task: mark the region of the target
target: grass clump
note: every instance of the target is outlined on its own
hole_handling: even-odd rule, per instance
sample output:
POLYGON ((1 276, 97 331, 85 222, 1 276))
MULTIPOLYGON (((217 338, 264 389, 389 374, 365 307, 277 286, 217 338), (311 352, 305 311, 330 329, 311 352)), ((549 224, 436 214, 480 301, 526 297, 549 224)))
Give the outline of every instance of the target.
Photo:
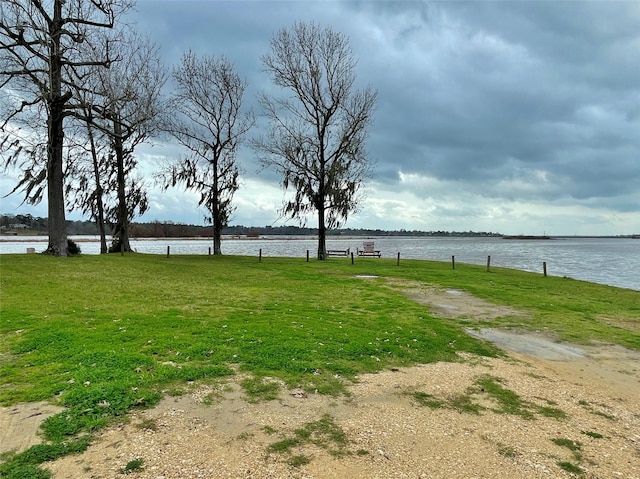
POLYGON ((456 410, 462 413, 479 414, 483 411, 490 410, 496 413, 517 415, 525 419, 534 419, 536 413, 546 417, 558 419, 566 419, 567 415, 562 410, 548 406, 539 406, 530 402, 522 400, 516 393, 504 387, 502 379, 488 375, 484 375, 476 378, 474 386, 468 388, 466 393, 455 395, 442 399, 421 391, 405 392, 417 405, 437 409, 445 407, 456 410), (484 395, 489 397, 497 407, 489 408, 478 403, 475 399, 479 395, 484 395))
POLYGON ((124 467, 118 471, 122 474, 128 474, 136 472, 140 472, 144 470, 144 465, 143 467, 144 462, 142 458, 138 458, 128 462, 124 467))
POLYGON ((0 466, 0 477, 11 479, 47 479, 51 477, 50 473, 39 468, 40 464, 51 461, 70 454, 78 454, 84 452, 90 444, 90 437, 85 435, 71 440, 35 445, 23 452, 19 453, 7 453, 2 455, 0 466))
POLYGON ((291 464, 290 460, 299 461, 291 452, 293 448, 306 444, 311 444, 323 449, 335 457, 341 457, 350 453, 347 447, 349 442, 346 436, 340 427, 336 425, 333 419, 330 415, 324 414, 321 419, 307 424, 303 427, 295 430, 292 437, 286 437, 279 441, 270 444, 267 449, 268 453, 291 454, 287 462, 291 464))
POLYGON ((556 464, 564 470, 570 473, 578 475, 582 475, 584 474, 584 470, 578 466, 570 462, 566 461, 560 461, 556 464))
POLYGON ((497 412, 516 415, 520 416, 526 419, 531 419, 534 417, 527 403, 522 400, 516 393, 502 386, 501 379, 487 375, 481 377, 476 380, 476 384, 480 387, 480 391, 484 392, 498 404, 497 412))
POLYGON ((444 406, 444 402, 427 393, 420 391, 416 391, 414 392, 410 392, 404 393, 411 397, 418 405, 428 407, 432 409, 439 409, 444 406))
POLYGON ((278 398, 280 390, 280 384, 274 381, 258 377, 250 377, 252 378, 247 378, 241 381, 241 385, 244 390, 248 402, 253 403, 274 400, 278 398))

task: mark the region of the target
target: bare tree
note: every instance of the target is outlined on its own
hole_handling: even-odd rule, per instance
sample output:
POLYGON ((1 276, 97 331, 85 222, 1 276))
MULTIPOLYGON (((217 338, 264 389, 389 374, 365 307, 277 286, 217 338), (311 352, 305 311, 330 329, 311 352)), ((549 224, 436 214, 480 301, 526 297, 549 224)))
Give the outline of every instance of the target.
POLYGON ((294 197, 284 203, 282 215, 305 221, 306 215, 315 211, 318 216, 318 260, 326 259, 326 229, 341 225, 362 199, 362 181, 371 174, 371 165, 366 158, 365 141, 378 94, 370 87, 360 90, 354 89, 356 61, 345 36, 328 28, 322 28, 314 24, 298 23, 289 30, 283 28, 270 40, 271 51, 261 59, 275 85, 287 90, 289 96, 277 98, 262 93, 260 101, 270 125, 268 133, 252 142, 255 150, 261 155, 260 160, 265 167, 274 167, 282 176, 282 186, 286 190, 290 187, 296 191, 294 197))
POLYGON ((136 214, 142 214, 149 208, 143 181, 135 176, 136 158, 133 154, 136 146, 154 136, 159 130, 164 107, 161 91, 166 80, 166 71, 160 60, 158 47, 150 41, 130 32, 125 34, 115 50, 119 59, 113 62, 108 70, 97 71, 97 84, 96 89, 99 104, 85 105, 90 113, 94 115, 89 123, 108 137, 113 155, 112 178, 101 185, 116 193, 116 207, 106 215, 114 226, 111 251, 131 251, 130 240, 130 223, 136 214))
POLYGON ((170 133, 189 151, 189 155, 170 166, 162 174, 165 188, 182 183, 186 188, 200 193, 199 206, 205 205, 210 216, 206 219, 213 224, 213 254, 221 254, 221 232, 227 225, 233 209, 232 199, 239 186, 238 182, 239 168, 236 159, 237 149, 244 135, 255 123, 252 113, 241 113, 242 98, 247 85, 234 70, 232 63, 223 56, 219 58, 212 56, 199 58, 191 51, 183 56, 181 63, 173 72, 177 87, 172 102, 173 119, 168 126, 170 133))
POLYGON ((128 0, 101 0, 88 2, 84 0, 3 0, 0 6, 0 87, 7 92, 6 113, 0 119, 1 144, 6 154, 6 164, 19 162, 25 151, 21 146, 21 141, 38 134, 38 123, 30 124, 31 133, 17 134, 13 121, 25 115, 43 113, 46 118, 47 131, 46 154, 41 156, 35 148, 30 149, 28 154, 33 162, 30 168, 25 162, 21 183, 27 201, 38 202, 42 196, 31 194, 42 190, 40 185, 46 177, 48 208, 48 224, 49 242, 47 250, 50 254, 66 256, 67 250, 64 186, 64 119, 74 107, 69 103, 73 96, 73 85, 82 85, 90 67, 108 67, 111 61, 108 42, 100 48, 88 48, 97 31, 113 28, 118 15, 131 5, 128 0), (93 55, 96 51, 102 51, 100 58, 93 55), (44 176, 40 173, 34 175, 34 171, 46 171, 44 176))
POLYGON ((79 127, 83 131, 80 135, 78 148, 74 149, 79 153, 74 154, 74 161, 70 161, 68 174, 72 179, 73 201, 71 205, 71 209, 80 209, 83 214, 88 214, 91 219, 95 221, 98 228, 100 239, 100 253, 105 255, 108 251, 106 236, 106 207, 105 203, 107 191, 104 186, 108 184, 109 174, 115 164, 108 139, 104 132, 97 128, 94 123, 94 114, 91 105, 95 104, 84 95, 81 104, 81 114, 84 118, 79 127))

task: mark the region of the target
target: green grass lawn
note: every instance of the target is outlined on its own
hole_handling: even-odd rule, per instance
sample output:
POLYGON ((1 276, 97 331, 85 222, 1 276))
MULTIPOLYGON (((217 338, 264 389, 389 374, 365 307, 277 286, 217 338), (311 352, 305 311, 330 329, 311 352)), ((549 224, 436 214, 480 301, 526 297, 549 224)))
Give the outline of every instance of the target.
MULTIPOLYGON (((187 256, 163 256, 131 254, 58 258, 39 255, 1 255, 0 260, 0 335, 0 405, 27 401, 48 400, 66 406, 66 411, 47 420, 42 428, 50 444, 59 446, 103 426, 132 408, 156 404, 163 389, 182 386, 188 381, 212 381, 240 370, 257 378, 268 376, 282 379, 290 386, 327 394, 341 394, 358 373, 411 364, 458 360, 457 350, 488 356, 499 354, 494 347, 464 334, 463 323, 431 316, 427 308, 405 298, 399 291, 384 286, 385 278, 394 277, 445 288, 462 289, 489 301, 527 311, 527 319, 497 318, 490 325, 554 331, 561 339, 577 343, 606 342, 640 350, 640 292, 504 269, 494 268, 489 274, 483 267, 459 264, 454 271, 448 263, 411 260, 361 259, 332 258, 324 262, 287 258, 187 256), (365 281, 357 275, 371 275, 379 278, 365 281)), ((21 477, 6 470, 25 455, 17 455, 0 467, 0 477, 21 477)))

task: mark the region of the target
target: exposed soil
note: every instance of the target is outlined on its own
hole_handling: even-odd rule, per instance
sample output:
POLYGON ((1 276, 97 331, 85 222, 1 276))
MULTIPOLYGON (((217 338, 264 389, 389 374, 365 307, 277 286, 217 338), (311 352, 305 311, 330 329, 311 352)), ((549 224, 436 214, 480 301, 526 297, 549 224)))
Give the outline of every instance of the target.
MULTIPOLYGON (((63 458, 45 466, 58 478, 121 478, 131 460, 142 459, 142 470, 129 476, 143 479, 208 478, 489 478, 640 478, 640 353, 615 346, 583 346, 561 345, 544 336, 483 329, 472 333, 491 340, 510 353, 508 358, 491 359, 461 354, 461 363, 438 363, 359 376, 359 382, 349 387, 350 397, 334 398, 284 389, 278 400, 254 403, 245 400, 236 378, 226 385, 194 385, 184 396, 167 398, 155 409, 132 413, 127 422, 100 432, 85 454, 63 458), (489 377, 518 396, 529 415, 503 411, 495 397, 478 385, 478 378, 489 377), (300 431, 322 423, 332 429, 323 436, 319 428, 304 440, 282 452, 269 451, 277 441, 304 437, 300 431), (479 413, 461 412, 460 398, 477 407, 479 413), (559 351, 558 356, 549 357, 549 351, 559 351)), ((470 320, 523 314, 510 309, 492 305, 461 291, 440 291, 406 285, 406 294, 439 314, 470 320)), ((31 404, 0 409, 0 442, 3 450, 27 448, 37 437, 34 426, 49 406, 31 404)))

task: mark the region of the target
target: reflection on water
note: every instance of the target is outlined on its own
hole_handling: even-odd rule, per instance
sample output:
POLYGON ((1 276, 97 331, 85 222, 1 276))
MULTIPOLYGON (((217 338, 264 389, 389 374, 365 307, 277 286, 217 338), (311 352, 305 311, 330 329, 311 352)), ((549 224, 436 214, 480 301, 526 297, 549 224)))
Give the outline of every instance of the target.
MULTIPOLYGON (((400 252, 401 258, 436 260, 450 262, 455 255, 455 262, 486 265, 489 255, 492 267, 503 267, 541 273, 546 261, 548 274, 552 276, 564 276, 587 281, 640 290, 640 240, 627 238, 565 238, 550 240, 505 240, 501 238, 443 238, 421 237, 390 237, 358 238, 330 237, 327 242, 328 249, 357 251, 364 240, 375 241, 375 250, 381 250, 383 257, 395 259, 400 252)), ((261 249, 263 257, 275 256, 306 257, 307 251, 313 258, 317 249, 317 239, 310 237, 262 237, 258 239, 224 239, 222 243, 223 254, 258 256, 261 249)), ((172 254, 208 254, 213 242, 208 239, 140 239, 131 241, 132 247, 140 253, 155 254, 166 254, 168 246, 172 254)), ((0 243, 0 253, 25 253, 29 246, 39 252, 46 248, 46 238, 20 237, 21 241, 7 241, 13 238, 3 237, 0 243)), ((73 237, 78 241, 84 254, 99 254, 99 243, 95 237, 73 237)), ((349 259, 335 257, 331 261, 346 261, 349 259)), ((374 261, 373 257, 361 261, 374 261)))

